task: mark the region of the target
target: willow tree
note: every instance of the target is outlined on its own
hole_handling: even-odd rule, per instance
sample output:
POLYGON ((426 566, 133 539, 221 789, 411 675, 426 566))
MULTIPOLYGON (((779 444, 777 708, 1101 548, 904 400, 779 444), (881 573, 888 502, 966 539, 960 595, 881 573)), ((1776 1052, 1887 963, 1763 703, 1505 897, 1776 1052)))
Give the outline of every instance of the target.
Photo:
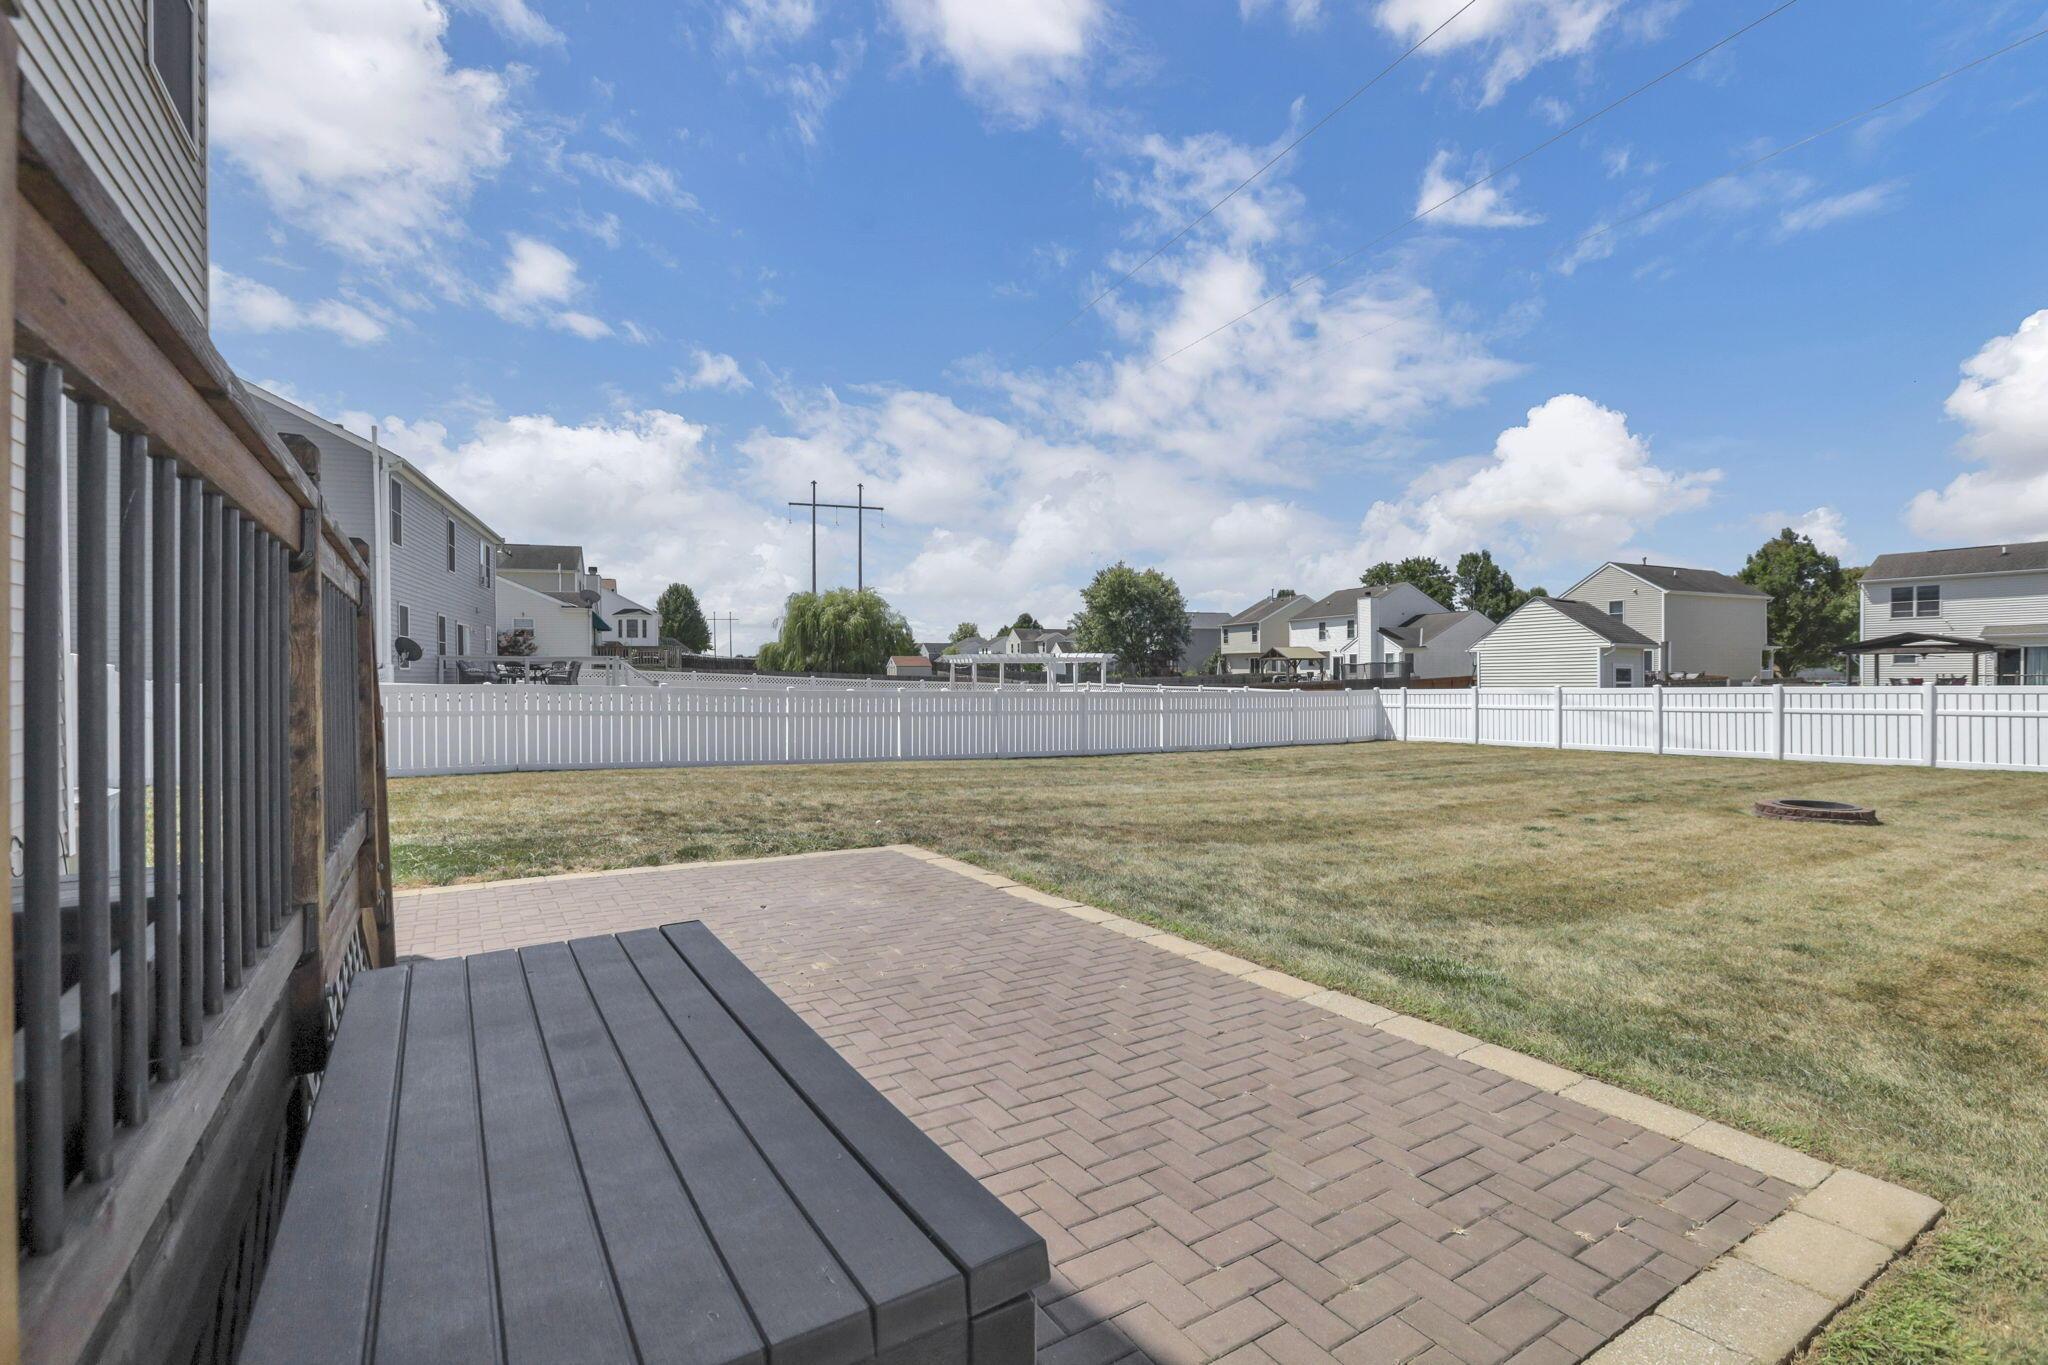
POLYGON ((841 588, 818 595, 800 592, 788 598, 778 639, 760 647, 757 663, 761 669, 788 672, 852 673, 883 673, 890 656, 915 653, 917 646, 905 618, 873 590, 855 591, 841 588))

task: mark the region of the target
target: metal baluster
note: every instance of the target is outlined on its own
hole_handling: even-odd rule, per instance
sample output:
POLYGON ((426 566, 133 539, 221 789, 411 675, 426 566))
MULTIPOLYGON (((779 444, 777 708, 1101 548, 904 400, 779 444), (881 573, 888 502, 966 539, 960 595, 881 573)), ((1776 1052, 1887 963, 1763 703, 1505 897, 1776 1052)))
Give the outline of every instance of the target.
POLYGON ((261 731, 263 713, 257 691, 257 649, 261 634, 256 576, 257 533, 253 520, 244 518, 237 548, 240 591, 238 624, 242 740, 234 749, 239 772, 242 907, 239 951, 245 967, 254 967, 258 945, 258 928, 265 900, 258 871, 260 852, 256 747, 261 731))
POLYGON ((153 732, 153 795, 155 1043, 158 1076, 169 1082, 181 1073, 181 981, 180 862, 178 849, 179 689, 180 484, 174 460, 156 457, 153 466, 154 495, 153 536, 154 594, 152 606, 153 732))
POLYGON ((208 490, 202 501, 203 584, 202 613, 203 688, 205 704, 203 717, 202 816, 204 909, 203 1000, 207 1015, 219 1014, 224 1006, 223 841, 223 695, 222 640, 223 609, 222 495, 208 490))
POLYGON ((25 1080, 25 1169, 29 1251, 45 1255, 61 1246, 64 1179, 64 1130, 61 1021, 60 808, 63 799, 60 765, 62 562, 65 534, 62 500, 63 393, 61 372, 44 362, 27 363, 25 542, 24 557, 23 918, 19 945, 25 1080))
POLYGON ((271 538, 267 532, 257 532, 255 550, 258 606, 253 628, 256 647, 256 692, 257 722, 252 746, 257 772, 257 792, 255 852, 261 912, 257 919, 258 944, 268 946, 276 921, 274 853, 271 843, 271 824, 278 795, 270 765, 272 699, 269 678, 274 646, 271 638, 272 600, 275 589, 270 552, 271 538))
POLYGON ((78 493, 76 578, 77 704, 79 1035, 83 1170, 88 1179, 102 1180, 111 1174, 114 1107, 114 1042, 112 982, 111 844, 108 823, 108 604, 107 501, 109 466, 107 409, 96 402, 82 401, 77 406, 78 493))
POLYGON ((203 820, 204 709, 212 703, 203 690, 204 516, 204 489, 198 480, 180 476, 180 760, 179 807, 181 979, 181 1030, 185 1045, 196 1045, 203 1039, 203 988, 205 972, 203 820))
POLYGON ((274 796, 269 811, 273 887, 272 932, 278 932, 290 910, 293 892, 289 845, 291 789, 286 727, 290 574, 288 567, 288 552, 282 543, 274 539, 270 548, 271 576, 273 587, 269 633, 271 653, 269 685, 272 703, 268 735, 274 796))
POLYGON ((148 766, 146 712, 148 665, 146 661, 145 607, 148 591, 148 477, 147 437, 125 432, 121 438, 119 597, 120 839, 121 897, 118 923, 121 963, 120 1116, 129 1126, 140 1126, 148 1115, 149 1045, 147 806, 148 766))
POLYGON ((247 739, 243 723, 240 660, 244 622, 241 611, 240 562, 242 515, 237 509, 224 505, 221 524, 220 647, 221 700, 219 729, 221 900, 223 987, 230 992, 240 986, 243 966, 242 950, 243 884, 241 876, 241 827, 240 752, 247 739))

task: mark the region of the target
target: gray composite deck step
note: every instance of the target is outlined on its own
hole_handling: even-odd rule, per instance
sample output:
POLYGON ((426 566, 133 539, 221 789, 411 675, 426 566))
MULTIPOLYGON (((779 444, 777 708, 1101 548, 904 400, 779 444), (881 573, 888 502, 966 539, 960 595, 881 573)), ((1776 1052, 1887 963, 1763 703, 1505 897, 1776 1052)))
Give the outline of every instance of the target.
POLYGON ((1050 1274, 1044 1242, 889 1103, 700 923, 372 971, 355 978, 241 1358, 245 1362, 676 1362, 680 1365, 830 1365, 860 1361, 1008 1365, 1033 1358, 1031 1291, 1050 1274))

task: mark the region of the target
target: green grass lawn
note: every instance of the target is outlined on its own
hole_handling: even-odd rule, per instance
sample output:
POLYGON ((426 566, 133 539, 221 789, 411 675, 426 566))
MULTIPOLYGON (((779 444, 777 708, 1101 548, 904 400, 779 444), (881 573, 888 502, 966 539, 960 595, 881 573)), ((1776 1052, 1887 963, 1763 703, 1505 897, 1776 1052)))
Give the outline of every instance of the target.
POLYGON ((1387 743, 1344 747, 1079 760, 505 775, 393 782, 392 829, 399 879, 410 885, 902 842, 916 843, 1536 1055, 1931 1193, 1951 1207, 1948 1222, 1825 1335, 1814 1354, 1830 1363, 2048 1359, 2048 775, 1785 764, 1387 743), (1849 799, 1880 807, 1881 828, 1835 828, 1756 821, 1750 801, 1774 794, 1849 799))

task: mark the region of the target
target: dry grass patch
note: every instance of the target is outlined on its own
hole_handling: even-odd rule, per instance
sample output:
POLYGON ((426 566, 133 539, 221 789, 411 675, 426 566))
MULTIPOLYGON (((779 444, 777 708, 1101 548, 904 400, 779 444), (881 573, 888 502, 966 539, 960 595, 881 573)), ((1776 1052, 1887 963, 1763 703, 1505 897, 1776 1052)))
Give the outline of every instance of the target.
POLYGON ((1862 1362, 2048 1359, 2048 1014, 2048 776, 1384 744, 1083 760, 509 775, 394 782, 393 839, 402 881, 419 884, 904 842, 922 845, 1059 894, 1112 909, 1297 975, 1573 1068, 1932 1194, 1952 1207, 1951 1228, 1821 1342, 1823 1358, 1862 1362), (1746 812, 1754 798, 1788 794, 1875 804, 1886 823, 1866 829, 1757 821, 1746 812))

